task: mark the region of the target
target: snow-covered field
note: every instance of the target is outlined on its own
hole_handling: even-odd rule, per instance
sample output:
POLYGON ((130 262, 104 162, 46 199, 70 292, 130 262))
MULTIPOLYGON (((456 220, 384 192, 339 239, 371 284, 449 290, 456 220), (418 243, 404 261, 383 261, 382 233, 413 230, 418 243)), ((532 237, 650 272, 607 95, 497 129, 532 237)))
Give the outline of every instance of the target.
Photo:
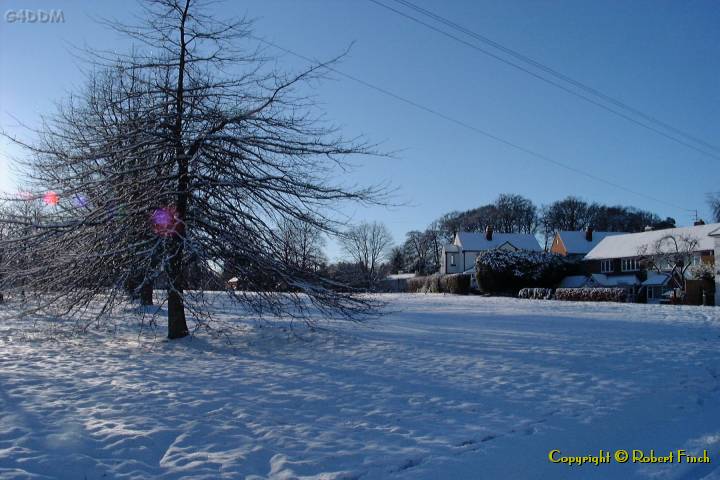
MULTIPOLYGON (((6 307, 0 307, 0 478, 114 478, 437 479, 664 478, 681 479, 720 478, 720 308, 592 304, 433 295, 388 295, 390 314, 363 326, 335 326, 335 333, 300 331, 300 337, 288 335, 278 323, 262 326, 245 317, 249 329, 231 345, 203 336, 175 342, 139 340, 136 331, 96 334, 65 341, 41 340, 6 307), (575 456, 620 449, 654 449, 657 455, 676 449, 708 450, 712 464, 617 464, 575 467, 549 463, 547 455, 553 448, 575 456)), ((218 304, 218 314, 232 320, 239 315, 218 304)))

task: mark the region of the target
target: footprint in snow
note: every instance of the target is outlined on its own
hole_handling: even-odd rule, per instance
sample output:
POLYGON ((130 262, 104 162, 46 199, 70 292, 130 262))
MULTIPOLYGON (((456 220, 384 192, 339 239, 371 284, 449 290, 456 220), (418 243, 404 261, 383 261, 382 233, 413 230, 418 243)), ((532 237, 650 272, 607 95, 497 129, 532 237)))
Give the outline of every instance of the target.
POLYGON ((398 472, 410 469, 422 463, 423 458, 410 458, 405 460, 405 462, 400 465, 397 470, 398 472))

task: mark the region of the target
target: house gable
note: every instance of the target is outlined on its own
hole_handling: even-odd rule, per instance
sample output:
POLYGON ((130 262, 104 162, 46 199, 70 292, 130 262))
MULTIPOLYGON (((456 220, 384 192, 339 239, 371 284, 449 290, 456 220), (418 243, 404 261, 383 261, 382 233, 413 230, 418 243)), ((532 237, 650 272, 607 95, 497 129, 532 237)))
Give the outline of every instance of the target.
POLYGON ((554 253, 565 256, 568 254, 567 248, 566 247, 559 232, 555 234, 550 250, 553 254, 554 253))

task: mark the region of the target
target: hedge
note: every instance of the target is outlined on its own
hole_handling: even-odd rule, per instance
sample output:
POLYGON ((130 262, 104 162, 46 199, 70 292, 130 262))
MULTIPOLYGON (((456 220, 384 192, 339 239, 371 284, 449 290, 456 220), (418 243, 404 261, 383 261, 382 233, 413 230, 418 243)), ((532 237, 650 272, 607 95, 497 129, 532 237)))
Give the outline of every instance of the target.
POLYGON ((468 274, 452 274, 444 275, 436 274, 428 276, 408 278, 407 283, 407 291, 413 293, 447 293, 465 295, 469 293, 471 282, 471 276, 468 274))
POLYGON ((441 277, 440 280, 441 291, 453 294, 467 295, 470 291, 471 283, 471 275, 467 274, 449 274, 441 277))
POLYGON ((417 293, 421 291, 425 283, 427 277, 421 276, 415 276, 417 277, 408 278, 406 282, 407 287, 407 291, 411 293, 417 293))
POLYGON ((518 294, 518 298, 529 299, 553 299, 553 289, 549 288, 522 288, 518 294))
POLYGON ((614 302, 626 302, 627 298, 627 291, 622 288, 559 288, 555 290, 555 300, 574 301, 614 302))

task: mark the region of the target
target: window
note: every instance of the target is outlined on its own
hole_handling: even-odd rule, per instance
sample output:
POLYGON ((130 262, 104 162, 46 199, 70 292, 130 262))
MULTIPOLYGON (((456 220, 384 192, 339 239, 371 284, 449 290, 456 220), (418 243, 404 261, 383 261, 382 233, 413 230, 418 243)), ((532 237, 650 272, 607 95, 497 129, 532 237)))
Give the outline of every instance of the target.
POLYGON ((456 255, 452 254, 450 256, 450 264, 451 266, 455 266, 455 256, 456 255))
POLYGON ((623 258, 621 261, 621 270, 624 272, 631 271, 635 271, 639 270, 639 263, 637 259, 635 258, 623 258))
POLYGON ((600 265, 601 269, 601 273, 605 273, 612 272, 612 260, 601 260, 601 264, 600 265))

